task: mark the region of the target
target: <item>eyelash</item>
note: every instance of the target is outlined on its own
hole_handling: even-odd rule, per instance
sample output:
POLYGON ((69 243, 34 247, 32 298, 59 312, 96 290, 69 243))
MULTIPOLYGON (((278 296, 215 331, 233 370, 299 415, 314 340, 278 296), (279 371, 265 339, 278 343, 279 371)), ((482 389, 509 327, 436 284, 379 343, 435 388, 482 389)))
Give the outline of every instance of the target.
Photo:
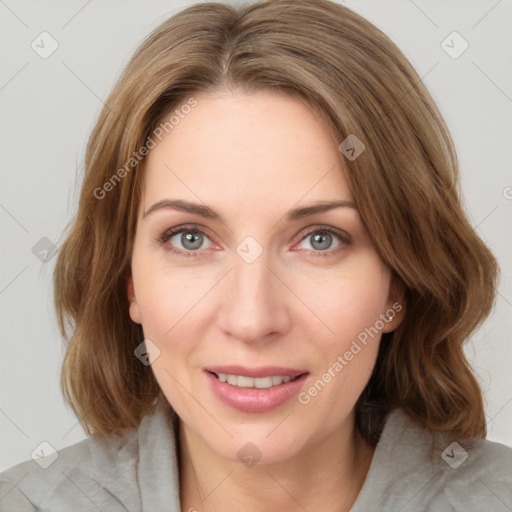
MULTIPOLYGON (((161 245, 165 245, 165 249, 175 254, 187 257, 196 257, 200 256, 200 251, 187 251, 187 252, 174 248, 167 243, 168 240, 177 234, 185 232, 198 233, 208 236, 205 232, 194 225, 182 225, 168 229, 155 240, 161 245)), ((340 241, 340 245, 334 249, 323 251, 315 251, 309 250, 308 252, 315 256, 324 257, 329 257, 345 246, 351 244, 351 237, 346 232, 330 227, 315 228, 311 229, 300 238, 299 243, 314 233, 328 233, 337 237, 340 241)))

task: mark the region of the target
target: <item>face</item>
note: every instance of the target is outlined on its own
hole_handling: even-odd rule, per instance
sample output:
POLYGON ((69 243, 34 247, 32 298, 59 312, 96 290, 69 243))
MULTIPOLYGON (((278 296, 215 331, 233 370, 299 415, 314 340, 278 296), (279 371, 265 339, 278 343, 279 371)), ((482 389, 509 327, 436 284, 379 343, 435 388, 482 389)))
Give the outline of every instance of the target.
POLYGON ((399 306, 390 292, 391 272, 379 258, 355 206, 344 175, 342 156, 327 126, 298 100, 267 91, 250 94, 219 92, 194 96, 198 104, 149 153, 132 257, 132 275, 128 284, 131 320, 142 324, 148 350, 155 358, 151 366, 159 385, 189 431, 224 458, 237 461, 240 449, 250 442, 259 450, 262 462, 284 461, 353 423, 353 409, 374 368, 381 333, 393 330, 400 319, 399 306), (331 208, 309 208, 329 204, 331 208))

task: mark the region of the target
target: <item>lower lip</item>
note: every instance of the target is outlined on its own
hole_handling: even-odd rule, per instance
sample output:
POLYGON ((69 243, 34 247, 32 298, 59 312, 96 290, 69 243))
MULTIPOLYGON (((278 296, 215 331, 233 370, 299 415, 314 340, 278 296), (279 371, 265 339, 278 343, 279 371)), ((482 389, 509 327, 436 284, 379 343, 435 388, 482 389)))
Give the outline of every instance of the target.
POLYGON ((206 376, 215 395, 225 404, 242 412, 255 413, 267 412, 280 406, 298 394, 308 374, 303 374, 292 381, 268 388, 261 389, 257 388, 241 388, 233 386, 216 378, 211 372, 205 371, 206 376))

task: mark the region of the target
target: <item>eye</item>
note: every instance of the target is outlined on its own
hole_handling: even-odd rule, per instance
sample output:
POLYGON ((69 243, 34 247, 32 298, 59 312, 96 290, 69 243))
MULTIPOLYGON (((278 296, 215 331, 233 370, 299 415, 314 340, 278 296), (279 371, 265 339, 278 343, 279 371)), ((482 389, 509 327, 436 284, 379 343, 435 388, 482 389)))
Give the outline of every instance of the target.
POLYGON ((213 245, 210 240, 202 230, 194 226, 177 226, 167 230, 159 237, 158 241, 172 252, 182 254, 188 256, 197 256, 200 250, 209 248, 213 245))
MULTIPOLYGON (((189 257, 195 257, 201 255, 201 250, 211 248, 213 244, 210 239, 204 231, 195 225, 184 225, 173 227, 168 229, 157 238, 157 242, 170 252, 189 257)), ((304 249, 316 256, 329 256, 344 247, 351 244, 351 238, 349 234, 344 231, 331 227, 313 228, 301 237, 298 245, 299 249, 304 249), (299 246, 306 243, 306 247, 299 246)))
POLYGON ((342 247, 351 243, 351 237, 344 231, 329 227, 323 228, 315 228, 304 235, 301 239, 301 244, 307 242, 306 247, 301 247, 316 255, 322 256, 326 256, 331 254, 342 247))

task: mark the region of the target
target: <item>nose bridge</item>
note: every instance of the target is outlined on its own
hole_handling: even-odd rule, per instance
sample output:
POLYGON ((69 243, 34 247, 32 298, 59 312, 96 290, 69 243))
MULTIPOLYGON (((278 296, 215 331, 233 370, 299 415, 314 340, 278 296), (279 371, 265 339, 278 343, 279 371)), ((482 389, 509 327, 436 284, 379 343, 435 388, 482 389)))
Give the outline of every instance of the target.
POLYGON ((235 263, 232 275, 234 289, 237 295, 238 301, 241 303, 246 302, 253 307, 257 304, 265 302, 268 304, 268 301, 262 301, 266 295, 271 296, 270 290, 274 287, 270 278, 272 275, 268 268, 268 259, 264 256, 260 256, 256 261, 249 263, 240 258, 235 263))
POLYGON ((269 334, 283 330, 287 325, 285 308, 276 278, 268 268, 269 262, 268 254, 264 251, 253 262, 237 254, 234 255, 234 266, 228 277, 226 285, 227 289, 226 296, 220 316, 221 328, 235 338, 245 342, 252 342, 260 340, 269 334))

